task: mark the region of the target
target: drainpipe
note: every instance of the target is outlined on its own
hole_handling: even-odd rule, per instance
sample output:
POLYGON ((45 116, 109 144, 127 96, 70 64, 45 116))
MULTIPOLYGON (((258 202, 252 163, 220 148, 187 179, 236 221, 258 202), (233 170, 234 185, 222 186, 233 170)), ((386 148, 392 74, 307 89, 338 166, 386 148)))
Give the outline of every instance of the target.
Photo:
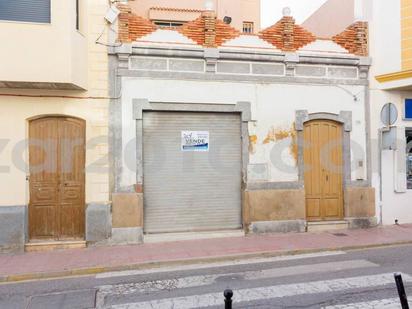
POLYGON ((382 158, 383 144, 383 133, 386 132, 390 131, 390 126, 386 126, 379 129, 378 147, 379 169, 379 179, 380 183, 379 188, 379 196, 380 202, 379 200, 380 214, 380 225, 383 225, 383 189, 382 170, 382 166, 383 162, 382 158))

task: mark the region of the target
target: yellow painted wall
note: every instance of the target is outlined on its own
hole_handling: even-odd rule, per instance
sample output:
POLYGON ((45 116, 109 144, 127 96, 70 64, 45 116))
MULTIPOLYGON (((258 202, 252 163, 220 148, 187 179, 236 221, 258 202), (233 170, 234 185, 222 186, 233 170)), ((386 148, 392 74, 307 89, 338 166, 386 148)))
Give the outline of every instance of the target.
MULTIPOLYGON (((6 148, 0 152, 1 169, 10 169, 0 173, 0 205, 26 205, 28 201, 28 183, 25 178, 28 173, 28 154, 27 149, 28 125, 27 119, 39 115, 54 114, 76 116, 86 120, 86 141, 89 142, 98 136, 107 136, 107 103, 103 101, 91 100, 71 100, 52 98, 30 98, 0 97, 0 109, 2 115, 0 119, 0 139, 7 141, 6 148)), ((104 171, 100 173, 90 171, 86 175, 86 202, 108 201, 108 174, 104 171)), ((102 168, 107 162, 107 143, 103 139, 99 143, 88 146, 86 153, 86 168, 94 164, 95 168, 102 168)))
MULTIPOLYGON (((76 17, 75 1, 69 1, 51 0, 51 24, 4 21, 0 21, 0 41, 2 42, 0 50, 0 81, 64 83, 72 83, 82 88, 87 88, 87 71, 82 64, 86 62, 87 50, 87 39, 82 31, 77 31, 75 23, 76 17)), ((81 1, 81 12, 87 11, 87 1, 81 1)), ((87 16, 82 15, 81 25, 87 24, 87 16)))
MULTIPOLYGON (((88 145, 86 152, 86 166, 107 167, 101 172, 86 171, 86 202, 105 202, 109 201, 108 147, 107 137, 108 133, 108 62, 107 47, 94 43, 99 35, 105 30, 100 42, 107 42, 108 26, 103 18, 108 8, 108 2, 97 0, 89 0, 84 8, 84 18, 80 33, 74 32, 80 40, 63 39, 70 41, 69 50, 76 50, 76 44, 84 44, 85 52, 76 56, 79 60, 74 64, 84 70, 84 74, 80 74, 82 70, 77 70, 78 78, 84 79, 88 85, 88 91, 63 91, 0 89, 0 206, 27 205, 29 200, 28 185, 26 179, 27 167, 21 166, 23 160, 27 165, 28 153, 25 141, 28 137, 28 123, 27 119, 35 116, 55 114, 80 117, 86 121, 86 141, 90 144, 90 140, 100 137, 99 144, 88 145), (71 96, 83 98, 61 98, 60 96, 71 96), (43 98, 39 96, 53 96, 49 98, 43 98), (30 97, 22 97, 18 95, 25 95, 30 97), (89 97, 101 97, 97 99, 89 97), (2 147, 6 141, 6 147, 2 147)), ((39 64, 34 64, 28 69, 34 71, 26 73, 40 80, 59 71, 54 66, 63 65, 70 58, 69 51, 58 55, 58 60, 50 53, 50 63, 45 64, 44 70, 49 72, 39 72, 34 68, 39 64)), ((57 49, 62 48, 50 43, 30 41, 32 45, 26 48, 25 54, 40 54, 39 49, 57 49)), ((14 71, 3 74, 15 74, 16 78, 28 78, 18 65, 14 71)), ((6 27, 11 28, 15 27, 14 31, 18 32, 22 25, 11 23, 6 27)), ((42 27, 55 27, 51 26, 44 26, 28 25, 33 28, 42 27)), ((11 59, 15 55, 9 54, 5 55, 11 59)), ((3 45, 0 53, 4 56, 3 45)), ((59 8, 59 3, 67 1, 56 1, 59 8)), ((38 62, 45 62, 43 58, 38 62)), ((7 67, 7 72, 12 69, 7 67)), ((46 38, 48 32, 46 28, 46 38)))
POLYGON ((402 70, 412 70, 412 0, 401 0, 401 18, 402 40, 402 70))

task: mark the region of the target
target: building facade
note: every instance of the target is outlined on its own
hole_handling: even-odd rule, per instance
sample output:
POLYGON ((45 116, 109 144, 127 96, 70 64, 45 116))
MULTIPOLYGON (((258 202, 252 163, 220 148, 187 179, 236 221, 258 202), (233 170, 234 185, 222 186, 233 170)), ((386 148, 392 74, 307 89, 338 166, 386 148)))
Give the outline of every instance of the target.
POLYGON ((380 191, 377 208, 382 224, 407 223, 412 222, 412 214, 410 209, 412 194, 412 155, 411 148, 412 124, 411 119, 412 77, 411 73, 412 67, 412 1, 406 0, 397 0, 390 3, 383 1, 365 1, 369 9, 366 13, 371 25, 371 41, 370 50, 374 63, 371 71, 370 84, 372 125, 371 130, 374 146, 375 186, 380 191), (382 112, 383 107, 392 102, 391 119, 387 119, 387 111, 382 112))
POLYGON ((320 37, 329 38, 338 33, 344 30, 348 25, 352 24, 355 20, 355 6, 359 0, 347 0, 343 1, 339 0, 327 0, 324 4, 303 22, 302 26, 320 37))
POLYGON ((381 224, 412 223, 412 215, 410 208, 412 181, 411 148, 409 144, 411 140, 411 92, 412 49, 411 44, 412 27, 411 23, 412 15, 412 1, 408 0, 385 1, 381 0, 368 0, 342 1, 339 5, 335 0, 330 0, 304 24, 313 23, 320 29, 326 29, 330 24, 330 16, 340 4, 342 12, 349 12, 354 9, 353 14, 345 14, 354 18, 346 20, 348 24, 359 18, 369 21, 369 53, 373 61, 370 72, 371 127, 370 132, 372 156, 373 185, 376 189, 376 213, 381 224))
POLYGON ((0 14, 0 37, 5 43, 0 50, 0 129, 1 143, 0 159, 1 163, 0 226, 0 250, 9 250, 36 249, 36 245, 52 241, 72 240, 74 246, 83 246, 86 240, 93 240, 93 233, 105 227, 96 227, 93 223, 102 208, 107 212, 109 201, 108 152, 108 59, 106 43, 108 31, 104 17, 108 8, 108 3, 96 0, 86 1, 69 1, 39 0, 29 6, 24 2, 10 2, 3 4, 0 14))
POLYGON ((371 163, 370 159, 368 75, 370 63, 367 51, 367 24, 363 22, 354 23, 330 39, 321 39, 296 24, 291 16, 284 16, 279 22, 255 35, 243 34, 217 18, 215 11, 203 11, 200 17, 177 28, 163 28, 136 14, 129 5, 120 5, 118 46, 110 51, 112 93, 122 89, 122 97, 112 101, 109 123, 112 153, 113 233, 130 240, 141 241, 143 236, 152 233, 239 229, 254 233, 316 230, 324 225, 330 225, 355 228, 376 225, 374 190, 371 185, 371 163))
POLYGON ((180 26, 199 17, 206 6, 210 6, 210 8, 215 10, 219 19, 223 20, 241 32, 250 33, 256 33, 260 31, 261 24, 260 21, 260 0, 211 0, 207 1, 203 0, 180 0, 176 1, 164 0, 133 0, 128 2, 131 8, 137 15, 148 19, 157 25, 162 27, 175 26, 180 26))
POLYGON ((296 24, 292 16, 286 15, 274 25, 258 32, 253 18, 255 34, 223 19, 229 15, 219 13, 224 1, 214 2, 214 10, 192 9, 193 17, 180 24, 160 25, 152 15, 139 14, 134 7, 140 1, 117 4, 117 9, 99 1, 62 3, 51 0, 41 0, 30 9, 11 2, 0 16, 3 40, 11 43, 1 49, 0 95, 1 123, 0 165, 2 192, 0 199, 0 250, 36 250, 48 246, 83 246, 90 244, 116 244, 141 243, 149 234, 227 230, 240 230, 249 233, 276 232, 302 232, 327 228, 356 228, 376 225, 376 198, 382 190, 375 193, 376 179, 371 138, 375 129, 371 116, 369 86, 371 60, 368 53, 368 23, 357 21, 329 38, 323 38, 296 24), (25 52, 27 46, 40 46, 29 53, 25 52))

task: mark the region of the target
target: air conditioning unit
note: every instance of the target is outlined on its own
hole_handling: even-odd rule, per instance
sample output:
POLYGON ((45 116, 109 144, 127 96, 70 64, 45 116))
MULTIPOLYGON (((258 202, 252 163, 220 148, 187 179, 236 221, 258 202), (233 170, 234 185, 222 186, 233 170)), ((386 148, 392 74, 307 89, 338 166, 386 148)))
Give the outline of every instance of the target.
POLYGON ((117 19, 120 12, 116 7, 117 6, 112 5, 107 12, 105 16, 106 21, 111 24, 115 22, 117 19))

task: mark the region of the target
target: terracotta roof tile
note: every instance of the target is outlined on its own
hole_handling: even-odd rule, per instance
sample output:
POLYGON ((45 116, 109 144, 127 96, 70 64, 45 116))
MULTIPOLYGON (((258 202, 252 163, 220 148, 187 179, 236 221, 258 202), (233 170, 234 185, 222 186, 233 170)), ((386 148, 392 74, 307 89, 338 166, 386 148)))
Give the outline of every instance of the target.
POLYGON ((178 28, 178 31, 182 34, 186 36, 194 41, 198 44, 200 45, 204 45, 205 43, 205 29, 204 31, 205 24, 204 19, 203 17, 199 17, 193 21, 187 23, 178 28))
MULTIPOLYGON (((179 32, 202 46, 209 47, 218 47, 230 40, 240 36, 240 32, 231 26, 216 18, 215 12, 211 11, 203 11, 200 17, 181 26, 169 28, 179 32)), ((274 25, 260 32, 258 36, 270 44, 283 51, 287 51, 294 52, 313 42, 317 39, 313 34, 302 27, 295 24, 295 20, 290 16, 285 16, 274 25)), ((133 13, 127 4, 119 4, 116 6, 120 9, 119 22, 118 40, 122 42, 132 42, 157 30, 158 27, 150 21, 133 13)), ((365 22, 356 22, 347 28, 346 30, 332 38, 334 42, 338 44, 353 54, 360 56, 366 56, 368 53, 368 24, 365 22)), ((197 11, 197 10, 167 8, 161 7, 153 7, 152 9, 164 10, 197 11)))
POLYGON ((118 4, 117 6, 120 11, 119 18, 119 23, 118 40, 122 42, 131 42, 153 32, 157 30, 157 26, 150 21, 137 15, 133 14, 129 6, 125 4, 118 4))
POLYGON ((222 21, 217 19, 214 14, 208 14, 208 12, 204 12, 200 17, 195 20, 182 25, 178 31, 196 42, 200 45, 204 46, 213 47, 217 47, 222 45, 223 43, 240 35, 240 32, 222 21), (208 36, 212 40, 208 42, 208 36))
POLYGON ((151 7, 150 10, 165 11, 183 12, 198 13, 204 12, 202 11, 204 10, 196 9, 191 9, 181 8, 163 7, 151 7))
POLYGON ((368 56, 368 22, 356 22, 348 27, 341 33, 333 37, 332 40, 347 50, 351 53, 360 56, 368 56))

